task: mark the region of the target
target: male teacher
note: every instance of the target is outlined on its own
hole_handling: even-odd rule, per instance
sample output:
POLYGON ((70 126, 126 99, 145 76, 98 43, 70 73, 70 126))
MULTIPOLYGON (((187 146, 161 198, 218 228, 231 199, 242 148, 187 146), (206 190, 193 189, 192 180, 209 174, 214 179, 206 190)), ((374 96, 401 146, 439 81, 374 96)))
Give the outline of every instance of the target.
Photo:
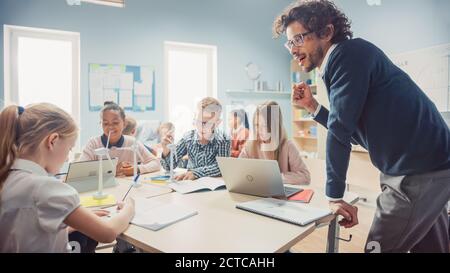
POLYGON ((330 104, 329 110, 322 106, 314 99, 308 86, 303 83, 294 86, 292 98, 294 104, 301 106, 311 113, 316 121, 328 128, 326 154, 327 177, 326 192, 332 210, 343 218, 339 225, 350 228, 358 224, 357 208, 343 201, 352 143, 361 145, 369 151, 371 161, 381 172, 381 184, 382 192, 377 201, 377 208, 366 245, 366 251, 371 251, 375 241, 383 252, 449 252, 448 216, 447 203, 450 198, 450 130, 433 103, 407 74, 394 65, 384 53, 374 45, 362 39, 354 39, 349 20, 332 2, 324 0, 298 2, 292 5, 274 21, 274 33, 278 36, 287 33, 286 46, 294 58, 307 73, 317 68, 326 86, 330 104))

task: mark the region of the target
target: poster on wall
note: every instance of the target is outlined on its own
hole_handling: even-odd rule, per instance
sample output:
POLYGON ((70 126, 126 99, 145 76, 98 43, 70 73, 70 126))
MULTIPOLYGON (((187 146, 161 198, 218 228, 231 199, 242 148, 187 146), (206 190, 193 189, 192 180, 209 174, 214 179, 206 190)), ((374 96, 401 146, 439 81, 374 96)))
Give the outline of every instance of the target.
POLYGON ((100 111, 105 101, 112 101, 118 104, 126 110, 138 112, 151 111, 155 111, 155 72, 153 68, 149 66, 115 65, 110 64, 89 64, 89 111, 100 111))

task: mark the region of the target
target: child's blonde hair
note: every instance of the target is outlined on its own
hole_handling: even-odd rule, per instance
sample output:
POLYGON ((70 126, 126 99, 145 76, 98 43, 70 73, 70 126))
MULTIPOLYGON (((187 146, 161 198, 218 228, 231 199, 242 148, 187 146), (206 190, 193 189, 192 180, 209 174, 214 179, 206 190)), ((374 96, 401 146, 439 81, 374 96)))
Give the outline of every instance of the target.
POLYGON ((171 122, 164 122, 163 124, 162 122, 159 128, 160 131, 162 129, 165 128, 169 131, 173 131, 175 128, 174 124, 171 122))
POLYGON ((53 133, 58 133, 61 138, 66 138, 78 135, 78 128, 75 122, 71 116, 63 110, 54 105, 46 103, 39 103, 24 108, 12 105, 5 108, 0 114, 0 123, 2 127, 0 134, 0 191, 4 182, 7 178, 11 167, 18 156, 35 153, 39 145, 46 137, 53 133))
POLYGON ((220 115, 222 111, 222 106, 220 102, 216 99, 211 97, 206 97, 199 102, 198 105, 199 110, 204 111, 211 113, 217 113, 220 117, 220 115))
POLYGON ((137 123, 135 119, 133 117, 127 116, 125 120, 125 127, 122 134, 125 135, 131 135, 134 129, 135 131, 137 124, 137 123))
POLYGON ((222 104, 216 99, 211 97, 207 97, 203 99, 197 104, 197 111, 199 111, 195 114, 200 114, 201 116, 204 112, 213 114, 214 117, 220 118, 222 114, 222 104))

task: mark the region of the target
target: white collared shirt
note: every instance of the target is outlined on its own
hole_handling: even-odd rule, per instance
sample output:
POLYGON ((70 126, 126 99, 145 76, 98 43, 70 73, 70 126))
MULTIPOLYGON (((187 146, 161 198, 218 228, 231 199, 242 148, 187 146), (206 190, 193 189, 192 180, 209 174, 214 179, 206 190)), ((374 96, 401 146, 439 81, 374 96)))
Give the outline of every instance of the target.
MULTIPOLYGON (((337 46, 337 44, 333 44, 328 50, 324 58, 321 66, 319 67, 318 68, 319 75, 322 79, 325 73, 325 70, 328 64, 330 56, 337 46)), ((319 104, 316 110, 312 116, 315 117, 317 116, 320 111, 322 106, 319 104)))
POLYGON ((325 72, 325 68, 327 67, 329 60, 330 56, 337 46, 337 44, 333 44, 328 50, 324 58, 321 66, 319 67, 318 68, 320 77, 322 78, 323 77, 325 72))
POLYGON ((27 253, 58 252, 68 252, 68 238, 67 227, 63 222, 70 213, 80 206, 78 194, 75 189, 51 176, 39 165, 32 161, 21 159, 16 159, 11 169, 8 177, 5 181, 0 196, 0 253, 6 253, 23 252, 27 253))

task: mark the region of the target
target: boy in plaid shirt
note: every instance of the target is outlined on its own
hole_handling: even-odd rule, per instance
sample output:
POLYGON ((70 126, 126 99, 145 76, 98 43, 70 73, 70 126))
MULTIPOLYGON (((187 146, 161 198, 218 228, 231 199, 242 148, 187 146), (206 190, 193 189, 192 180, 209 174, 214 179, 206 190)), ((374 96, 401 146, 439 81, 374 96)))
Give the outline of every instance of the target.
MULTIPOLYGON (((194 180, 203 177, 216 177, 221 176, 221 174, 215 157, 230 157, 231 141, 227 136, 217 128, 221 122, 220 118, 222 111, 222 107, 219 101, 210 97, 208 97, 201 100, 198 104, 196 118, 194 122, 196 129, 186 133, 176 146, 176 154, 174 158, 173 166, 177 166, 182 157, 187 154, 189 158, 188 164, 189 168, 186 173, 175 177, 176 180, 194 180)), ((161 144, 163 149, 161 164, 165 170, 169 170, 171 153, 167 145, 173 143, 173 134, 167 134, 162 140, 161 144)))

